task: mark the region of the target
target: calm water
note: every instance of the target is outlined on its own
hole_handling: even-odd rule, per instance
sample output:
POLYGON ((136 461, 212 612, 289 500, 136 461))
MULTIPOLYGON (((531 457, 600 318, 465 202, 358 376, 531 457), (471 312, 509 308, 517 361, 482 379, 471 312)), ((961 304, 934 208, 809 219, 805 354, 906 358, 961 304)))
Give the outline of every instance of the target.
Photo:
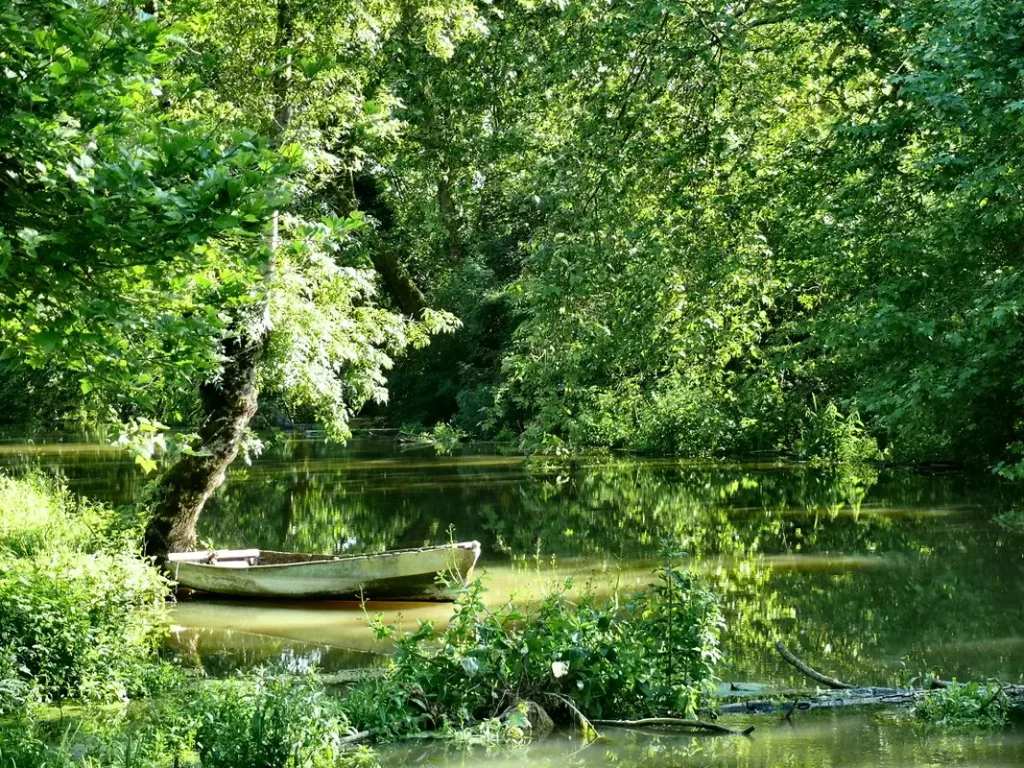
MULTIPOLYGON (((769 648, 777 636, 816 667, 859 684, 885 684, 932 670, 944 677, 1021 680, 1024 673, 1024 537, 994 523, 993 515, 1024 504, 1024 492, 989 476, 923 475, 903 471, 836 473, 778 464, 717 464, 601 457, 568 463, 528 462, 475 445, 452 457, 378 438, 360 438, 342 449, 311 436, 282 442, 248 467, 238 466, 201 521, 200 539, 218 546, 354 552, 478 538, 485 548, 480 563, 495 602, 514 593, 525 602, 570 575, 578 588, 604 593, 629 591, 650 581, 650 570, 668 556, 703 572, 724 597, 729 623, 723 679, 803 685, 769 648)), ((447 755, 436 750, 396 751, 389 756, 395 766, 414 761, 450 765, 1024 765, 1024 737, 1019 730, 993 736, 929 737, 885 714, 825 714, 781 725, 777 717, 760 720, 754 740, 691 739, 618 732, 580 752, 580 743, 561 737, 519 751, 447 755)), ((374 644, 357 604, 260 605, 205 600, 184 602, 174 607, 169 645, 189 662, 217 675, 275 660, 298 670, 314 664, 328 671, 372 664, 387 650, 374 644)), ((130 462, 111 448, 51 439, 0 442, 0 464, 35 463, 63 470, 76 492, 117 502, 130 501, 144 480, 130 462)), ((412 624, 419 618, 445 619, 446 606, 373 604, 393 622, 412 624)))

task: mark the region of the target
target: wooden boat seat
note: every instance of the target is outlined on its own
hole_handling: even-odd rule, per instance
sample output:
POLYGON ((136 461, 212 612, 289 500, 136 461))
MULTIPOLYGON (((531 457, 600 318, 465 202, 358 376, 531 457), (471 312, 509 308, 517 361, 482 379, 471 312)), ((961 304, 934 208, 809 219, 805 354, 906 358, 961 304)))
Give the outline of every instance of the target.
POLYGON ((257 549, 247 549, 243 550, 214 550, 190 552, 172 553, 168 554, 168 562, 179 563, 183 562, 214 565, 226 568, 244 568, 260 564, 260 557, 261 551, 257 549))

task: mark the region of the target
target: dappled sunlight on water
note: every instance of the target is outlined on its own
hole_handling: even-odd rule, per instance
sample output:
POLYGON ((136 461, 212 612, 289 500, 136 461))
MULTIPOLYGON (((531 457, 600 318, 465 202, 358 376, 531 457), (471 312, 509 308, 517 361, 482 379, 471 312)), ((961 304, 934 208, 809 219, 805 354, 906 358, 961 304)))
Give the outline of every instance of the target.
MULTIPOLYGON (((479 567, 494 605, 513 595, 526 604, 570 578, 575 589, 614 599, 645 585, 666 557, 700 571, 721 594, 728 621, 722 677, 734 681, 793 682, 793 673, 770 649, 774 638, 784 636, 794 651, 839 677, 877 685, 929 671, 961 679, 987 676, 1020 679, 1024 649, 1015 639, 1024 637, 1024 537, 993 524, 993 515, 1024 504, 1023 492, 990 476, 924 475, 901 471, 826 471, 776 462, 718 463, 600 456, 564 462, 499 455, 486 445, 465 446, 459 456, 445 456, 383 438, 360 438, 343 448, 317 438, 300 436, 277 444, 249 467, 239 463, 200 521, 200 540, 219 547, 254 547, 314 552, 357 552, 476 539, 484 545, 479 567)), ((192 600, 173 606, 171 646, 189 660, 220 672, 272 662, 317 665, 327 670, 370 664, 387 648, 375 644, 358 604, 294 605, 192 600)), ((43 436, 29 445, 10 439, 0 443, 0 464, 35 464, 64 471, 75 491, 119 502, 131 500, 146 480, 127 458, 103 445, 43 436)), ((388 622, 412 627, 421 618, 444 622, 451 608, 445 605, 403 606, 370 603, 388 622)))

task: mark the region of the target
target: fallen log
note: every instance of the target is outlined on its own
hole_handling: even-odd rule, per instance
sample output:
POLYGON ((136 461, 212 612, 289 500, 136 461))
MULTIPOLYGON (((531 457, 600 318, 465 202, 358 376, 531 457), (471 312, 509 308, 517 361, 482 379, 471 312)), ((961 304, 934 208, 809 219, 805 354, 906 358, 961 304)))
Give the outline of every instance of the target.
POLYGON ((339 739, 338 744, 346 746, 355 744, 369 739, 373 734, 369 730, 365 731, 358 731, 339 739))
POLYGON ((723 704, 718 707, 718 712, 724 714, 759 714, 782 713, 790 714, 795 711, 807 711, 815 709, 828 709, 853 706, 892 705, 911 704, 929 692, 925 690, 865 687, 867 688, 851 688, 796 697, 795 704, 793 696, 777 699, 754 699, 723 704))
POLYGON ((754 725, 742 730, 737 730, 711 722, 698 720, 666 717, 652 717, 633 720, 593 720, 593 724, 613 727, 632 728, 639 728, 653 726, 668 726, 708 731, 719 735, 748 736, 754 731, 754 725))
MULTIPOLYGON (((926 689, 917 689, 862 687, 801 695, 797 696, 794 706, 794 695, 779 693, 777 698, 763 698, 734 701, 720 705, 716 710, 722 714, 761 714, 782 713, 860 706, 910 706, 935 691, 926 689)), ((1024 685, 1001 685, 1000 692, 1013 708, 1024 710, 1024 685)))

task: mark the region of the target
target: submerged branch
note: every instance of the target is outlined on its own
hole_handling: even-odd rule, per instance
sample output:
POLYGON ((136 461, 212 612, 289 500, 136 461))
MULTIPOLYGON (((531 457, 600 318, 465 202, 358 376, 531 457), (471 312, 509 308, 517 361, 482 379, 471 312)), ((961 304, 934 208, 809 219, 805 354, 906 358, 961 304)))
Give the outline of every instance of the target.
POLYGON ((926 695, 928 691, 906 689, 865 687, 844 689, 840 691, 799 696, 794 704, 792 695, 781 700, 765 699, 746 700, 722 705, 718 708, 718 712, 724 714, 759 714, 782 713, 790 714, 795 711, 804 711, 852 706, 912 704, 918 699, 926 695))
MULTIPOLYGON (((779 692, 776 698, 752 698, 720 705, 716 710, 721 714, 766 714, 857 706, 902 706, 914 704, 934 691, 927 689, 860 687, 819 693, 796 694, 791 691, 779 692), (798 701, 792 704, 795 694, 798 701)), ((1011 707, 1024 709, 1024 685, 1002 684, 989 703, 1000 696, 1004 696, 1011 707)))
POLYGON ((634 720, 592 720, 594 724, 616 727, 638 727, 662 725, 703 730, 722 735, 747 736, 755 730, 753 725, 741 731, 733 729, 711 722, 706 721, 665 717, 653 717, 634 720))
POLYGON ((366 740, 370 738, 372 734, 371 731, 359 731, 342 738, 337 743, 344 746, 355 744, 366 740))

